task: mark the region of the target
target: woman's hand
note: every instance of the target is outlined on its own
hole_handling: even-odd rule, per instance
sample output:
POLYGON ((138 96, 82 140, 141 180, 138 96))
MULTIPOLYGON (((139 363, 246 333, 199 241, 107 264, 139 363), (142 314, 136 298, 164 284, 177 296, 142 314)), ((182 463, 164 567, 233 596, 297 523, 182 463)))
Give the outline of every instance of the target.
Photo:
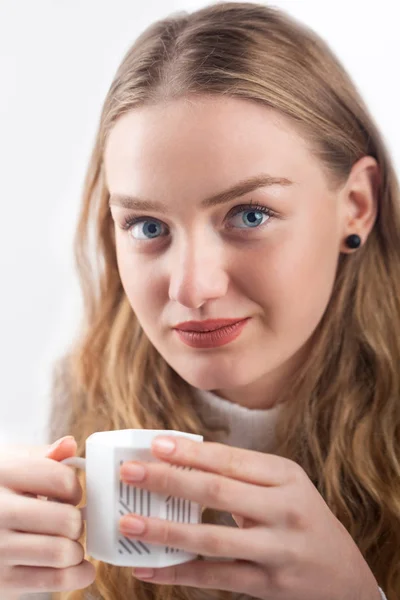
POLYGON ((76 454, 77 446, 75 439, 62 438, 51 446, 37 447, 2 445, 0 455, 0 600, 17 600, 24 593, 65 591, 87 587, 95 580, 96 573, 94 565, 84 559, 84 548, 79 542, 84 526, 81 514, 76 506, 82 498, 82 490, 79 480, 72 470, 59 462, 76 454))
MULTIPOLYGON (((216 557, 215 561, 194 560, 189 562, 155 570, 150 582, 226 590, 242 593, 265 600, 380 600, 381 596, 374 576, 351 536, 329 508, 302 468, 293 461, 274 455, 237 448, 218 443, 204 442, 200 443, 181 436, 162 437, 173 442, 175 447, 168 455, 156 449, 155 441, 160 437, 153 439, 152 453, 166 463, 127 461, 121 467, 121 479, 125 482, 150 491, 187 499, 217 510, 231 512, 239 528, 206 524, 187 524, 156 518, 136 517, 143 523, 143 533, 130 533, 126 526, 132 517, 127 515, 120 520, 120 530, 123 535, 155 544, 167 545, 205 556, 216 557), (128 467, 135 464, 144 467, 143 480, 131 479, 128 474, 128 467), (191 466, 192 470, 171 469, 171 465, 191 466), (233 558, 230 562, 218 561, 218 557, 233 558)), ((144 579, 137 568, 133 573, 138 578, 144 579)))

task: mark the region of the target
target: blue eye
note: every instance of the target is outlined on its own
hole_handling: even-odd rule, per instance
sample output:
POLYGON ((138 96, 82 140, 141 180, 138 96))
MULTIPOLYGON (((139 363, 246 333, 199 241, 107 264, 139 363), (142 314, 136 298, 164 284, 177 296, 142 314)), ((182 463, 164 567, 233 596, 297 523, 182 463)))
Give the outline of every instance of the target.
MULTIPOLYGON (((228 219, 243 212, 244 214, 240 222, 243 226, 240 225, 228 226, 229 229, 254 229, 264 225, 276 214, 266 206, 249 204, 234 207, 228 215, 228 219), (262 224, 262 220, 264 216, 268 217, 262 224)), ((123 222, 122 229, 130 231, 134 229, 135 225, 141 223, 145 224, 142 230, 144 237, 136 237, 133 239, 142 240, 149 240, 158 238, 163 226, 157 219, 149 217, 134 217, 126 216, 123 222)))
POLYGON ((248 223, 250 228, 257 228, 261 224, 263 224, 267 221, 273 216, 273 212, 268 208, 264 206, 256 205, 247 205, 241 206, 234 207, 232 216, 235 216, 241 213, 245 213, 241 220, 241 223, 244 223, 245 227, 248 223), (261 222, 264 216, 268 217, 264 223, 261 222))
MULTIPOLYGON (((148 238, 141 238, 144 239, 151 239, 156 238, 159 233, 160 229, 161 229, 160 224, 158 221, 147 219, 149 220, 143 220, 141 221, 144 225, 143 229, 144 235, 148 235, 150 237, 148 238)), ((136 221, 136 223, 139 223, 140 221, 136 221)), ((132 228, 133 230, 133 225, 132 228)))

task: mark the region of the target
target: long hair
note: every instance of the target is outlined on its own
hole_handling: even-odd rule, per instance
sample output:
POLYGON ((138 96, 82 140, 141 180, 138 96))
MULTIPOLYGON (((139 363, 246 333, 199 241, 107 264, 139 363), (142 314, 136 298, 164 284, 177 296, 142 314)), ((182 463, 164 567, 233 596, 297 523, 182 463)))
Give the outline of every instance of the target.
MULTIPOLYGON (((309 355, 294 376, 276 427, 276 454, 297 462, 303 468, 331 510, 349 532, 389 600, 400 596, 400 219, 399 186, 384 140, 347 72, 324 41, 306 26, 276 8, 249 2, 214 3, 192 13, 178 12, 149 26, 126 52, 105 99, 84 185, 81 209, 74 242, 75 257, 84 301, 84 313, 79 333, 54 368, 54 405, 50 421, 50 441, 67 433, 76 436, 78 456, 84 456, 86 438, 95 431, 131 428, 174 429, 203 434, 205 441, 214 441, 217 429, 204 422, 194 407, 192 388, 169 366, 147 338, 124 293, 117 266, 114 228, 108 204, 109 192, 105 183, 103 157, 106 138, 118 118, 127 111, 190 95, 208 95, 236 97, 257 102, 284 115, 308 143, 326 176, 330 189, 335 190, 345 182, 354 163, 364 155, 374 156, 380 169, 377 218, 366 242, 355 254, 340 254, 335 282, 329 304, 313 336, 309 355)), ((199 597, 200 590, 192 587, 153 584, 133 579, 130 568, 114 566, 85 556, 96 566, 96 581, 86 589, 53 594, 55 600, 83 600, 87 592, 106 600, 188 600, 199 597)), ((202 598, 230 598, 232 593, 204 589, 202 598)), ((84 474, 78 473, 83 490, 82 506, 86 501, 84 474)), ((208 522, 214 522, 215 511, 207 508, 208 522)), ((85 545, 85 531, 79 541, 85 545)))

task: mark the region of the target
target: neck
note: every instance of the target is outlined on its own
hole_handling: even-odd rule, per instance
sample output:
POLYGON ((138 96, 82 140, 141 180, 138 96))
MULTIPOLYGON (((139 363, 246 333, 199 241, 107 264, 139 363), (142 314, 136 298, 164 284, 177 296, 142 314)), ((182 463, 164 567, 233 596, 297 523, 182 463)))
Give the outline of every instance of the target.
POLYGON ((269 409, 283 402, 287 399, 287 393, 291 386, 291 379, 302 362, 304 356, 305 348, 303 348, 286 362, 275 369, 267 373, 257 380, 250 383, 229 388, 216 388, 209 391, 231 402, 250 409, 269 409))

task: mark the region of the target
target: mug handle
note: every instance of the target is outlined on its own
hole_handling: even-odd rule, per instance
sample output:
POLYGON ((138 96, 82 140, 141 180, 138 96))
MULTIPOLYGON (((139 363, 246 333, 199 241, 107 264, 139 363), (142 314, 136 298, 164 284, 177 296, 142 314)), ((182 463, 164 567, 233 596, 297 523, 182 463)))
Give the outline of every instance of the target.
MULTIPOLYGON (((86 459, 81 457, 70 457, 60 461, 58 462, 62 463, 83 469, 86 473, 86 459)), ((84 506, 79 508, 83 520, 87 520, 87 505, 84 506)))

